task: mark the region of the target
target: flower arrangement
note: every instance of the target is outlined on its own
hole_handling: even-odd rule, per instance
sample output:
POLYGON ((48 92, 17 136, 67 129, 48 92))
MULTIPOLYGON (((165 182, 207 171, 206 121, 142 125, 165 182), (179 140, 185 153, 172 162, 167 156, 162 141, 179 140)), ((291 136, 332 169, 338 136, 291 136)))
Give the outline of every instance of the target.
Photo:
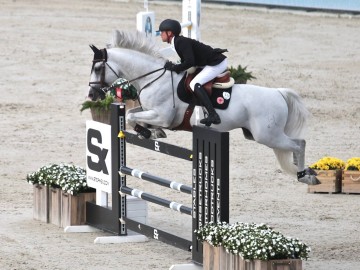
POLYGON ((308 167, 312 168, 310 169, 323 170, 339 170, 344 169, 345 165, 345 162, 340 159, 333 157, 325 157, 323 158, 322 158, 315 163, 308 167))
POLYGON ((206 241, 213 246, 223 246, 227 252, 241 256, 244 260, 251 260, 294 259, 307 259, 311 250, 310 247, 296 239, 284 236, 280 233, 273 230, 265 224, 258 224, 236 223, 231 225, 224 222, 215 225, 211 223, 207 224, 195 232, 199 241, 206 241))
POLYGON ((105 99, 101 100, 94 101, 88 100, 82 103, 82 106, 80 110, 81 112, 87 109, 94 109, 97 114, 99 114, 103 111, 109 111, 110 107, 110 106, 114 101, 115 103, 115 98, 114 96, 110 94, 106 94, 105 99))
POLYGON ((360 171, 360 157, 354 157, 349 159, 348 159, 346 163, 345 169, 344 170, 360 171))
POLYGON ((96 113, 99 114, 103 111, 110 111, 110 105, 118 100, 124 102, 128 100, 136 100, 138 95, 136 88, 125 79, 123 78, 119 78, 113 82, 110 87, 108 87, 104 100, 99 99, 95 101, 88 100, 82 103, 81 112, 87 109, 95 109, 96 113))
POLYGON ((33 185, 36 184, 54 187, 60 187, 64 191, 70 194, 75 195, 79 193, 86 192, 91 192, 95 190, 87 186, 86 179, 86 170, 78 166, 71 164, 61 164, 52 164, 44 166, 32 173, 29 173, 26 177, 27 182, 33 185))
POLYGON ((246 71, 247 67, 243 67, 240 65, 236 68, 232 66, 228 68, 230 72, 230 76, 235 79, 235 83, 242 84, 246 84, 248 80, 255 79, 257 78, 252 75, 252 72, 250 72, 246 71))

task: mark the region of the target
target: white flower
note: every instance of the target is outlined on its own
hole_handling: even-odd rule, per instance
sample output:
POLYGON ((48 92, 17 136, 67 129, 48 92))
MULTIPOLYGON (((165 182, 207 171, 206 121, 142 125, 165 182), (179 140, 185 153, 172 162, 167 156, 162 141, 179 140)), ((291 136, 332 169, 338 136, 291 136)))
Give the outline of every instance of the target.
POLYGON ((70 164, 51 164, 44 166, 37 171, 33 173, 28 174, 26 178, 27 181, 32 184, 42 184, 48 186, 60 186, 65 192, 70 191, 74 194, 87 190, 88 188, 86 184, 86 170, 80 167, 70 164))
POLYGON ((268 227, 264 224, 255 224, 237 223, 230 225, 223 222, 218 224, 208 224, 196 231, 199 240, 210 242, 216 240, 215 246, 221 245, 229 252, 240 255, 245 259, 254 259, 267 260, 276 257, 292 258, 294 255, 300 258, 308 258, 310 250, 306 245, 297 240, 284 236, 268 227))

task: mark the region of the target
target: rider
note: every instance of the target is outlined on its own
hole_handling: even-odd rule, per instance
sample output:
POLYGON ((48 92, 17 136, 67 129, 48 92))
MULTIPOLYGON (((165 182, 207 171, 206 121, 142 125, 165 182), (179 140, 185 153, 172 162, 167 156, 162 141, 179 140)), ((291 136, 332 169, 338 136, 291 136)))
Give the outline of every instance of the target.
POLYGON ((215 49, 196 40, 186 37, 180 36, 181 30, 181 25, 177 20, 167 19, 162 21, 159 27, 159 31, 161 31, 161 35, 162 41, 171 44, 172 48, 175 49, 181 60, 181 64, 175 64, 169 61, 164 66, 165 69, 179 73, 195 66, 203 67, 202 71, 196 75, 190 84, 190 87, 196 96, 205 107, 209 114, 207 118, 201 120, 200 123, 210 126, 212 124, 221 124, 221 119, 213 107, 210 99, 202 85, 216 77, 227 69, 227 58, 222 53, 228 51, 221 49, 215 49))

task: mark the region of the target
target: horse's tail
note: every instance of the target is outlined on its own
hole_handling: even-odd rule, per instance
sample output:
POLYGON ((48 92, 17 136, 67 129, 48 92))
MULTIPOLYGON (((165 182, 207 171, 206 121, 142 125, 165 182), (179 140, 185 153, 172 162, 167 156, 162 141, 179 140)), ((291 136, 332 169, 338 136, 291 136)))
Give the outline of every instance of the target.
POLYGON ((285 126, 285 134, 292 138, 302 138, 306 130, 307 119, 310 115, 310 113, 307 109, 301 98, 294 90, 283 88, 279 90, 285 99, 288 106, 288 117, 287 122, 285 126))
MULTIPOLYGON (((285 134, 292 138, 299 139, 303 138, 306 128, 307 120, 310 115, 310 113, 305 106, 300 96, 293 90, 289 89, 281 88, 279 90, 286 102, 288 106, 288 118, 284 130, 285 134)), ((279 162, 282 169, 287 172, 293 174, 297 174, 297 167, 293 163, 293 153, 290 151, 286 151, 278 149, 274 149, 275 154, 279 162)))

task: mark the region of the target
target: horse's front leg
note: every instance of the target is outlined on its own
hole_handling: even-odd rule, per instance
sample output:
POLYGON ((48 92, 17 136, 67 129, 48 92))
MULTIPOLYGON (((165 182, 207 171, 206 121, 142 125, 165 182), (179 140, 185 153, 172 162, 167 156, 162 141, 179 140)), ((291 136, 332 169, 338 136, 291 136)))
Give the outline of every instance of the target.
POLYGON ((318 179, 316 178, 316 174, 313 170, 309 168, 305 168, 305 151, 306 141, 302 139, 295 139, 294 141, 296 142, 300 149, 299 151, 293 153, 294 163, 298 168, 298 174, 297 172, 298 181, 304 183, 311 185, 316 185, 320 183, 318 179))
POLYGON ((167 113, 160 114, 155 110, 149 110, 145 111, 141 110, 134 111, 130 110, 127 116, 127 120, 130 125, 142 136, 146 138, 154 138, 152 139, 161 138, 165 138, 166 134, 161 128, 157 128, 149 130, 144 126, 148 125, 158 127, 169 127, 175 115, 175 111, 173 109, 167 113))
POLYGON ((126 125, 128 125, 133 128, 135 127, 136 123, 132 121, 129 121, 128 115, 134 113, 143 111, 142 110, 142 108, 140 107, 137 107, 133 108, 126 110, 126 125))
POLYGON ((143 110, 140 106, 138 107, 132 108, 128 110, 127 109, 126 116, 127 114, 126 118, 127 124, 128 124, 132 127, 134 128, 136 124, 137 123, 132 120, 133 119, 132 115, 130 118, 129 115, 131 115, 135 113, 143 111, 143 110))
POLYGON ((144 138, 148 138, 153 137, 152 135, 152 131, 149 130, 147 124, 143 123, 136 122, 134 119, 133 114, 143 111, 142 107, 136 107, 128 110, 127 111, 126 117, 127 121, 127 125, 131 126, 138 134, 139 137, 144 138))

